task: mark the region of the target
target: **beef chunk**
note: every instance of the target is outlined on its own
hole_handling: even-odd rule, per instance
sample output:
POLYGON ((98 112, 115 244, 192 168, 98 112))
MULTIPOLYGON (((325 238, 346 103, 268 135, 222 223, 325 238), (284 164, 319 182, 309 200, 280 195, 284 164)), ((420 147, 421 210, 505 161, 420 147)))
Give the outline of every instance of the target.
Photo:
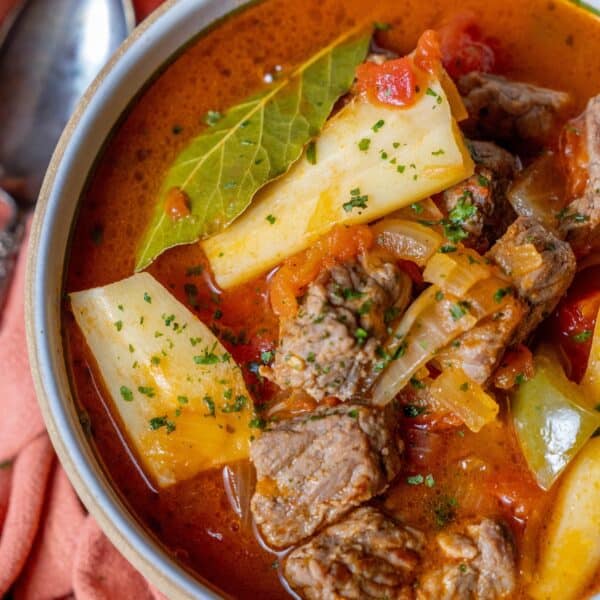
POLYGON ((507 597, 514 592, 516 585, 516 570, 513 546, 502 526, 489 519, 483 519, 479 523, 469 524, 462 530, 438 534, 436 541, 441 551, 442 565, 429 570, 421 577, 417 591, 417 600, 494 600, 507 597))
POLYGON ((542 145, 548 141, 570 108, 571 98, 567 93, 509 80, 503 77, 480 72, 472 72, 460 78, 458 87, 470 117, 465 127, 469 135, 473 134, 477 137, 512 142, 519 140, 542 145))
POLYGON ((519 160, 509 152, 492 142, 483 141, 469 140, 467 143, 472 157, 476 164, 491 170, 497 177, 503 180, 507 184, 513 179, 521 167, 519 160))
POLYGON ((499 238, 514 219, 516 215, 506 196, 507 189, 517 170, 517 161, 510 153, 490 142, 469 141, 469 146, 476 165, 474 174, 462 182, 443 192, 441 199, 443 211, 451 216, 462 217, 461 227, 470 235, 463 242, 466 246, 471 247, 480 252, 485 252, 495 240, 499 238), (472 205, 476 210, 468 208, 472 205))
POLYGON ((336 265, 322 273, 308 288, 295 318, 281 321, 279 343, 272 369, 264 369, 260 372, 283 388, 301 388, 319 401, 329 394, 345 401, 358 395, 372 385, 372 365, 378 360, 377 351, 386 334, 385 315, 398 299, 404 286, 410 286, 410 281, 393 263, 383 262, 373 268, 357 262, 336 265))
POLYGON ((322 409, 275 424, 252 443, 250 454, 257 471, 257 487, 251 503, 253 516, 266 541, 274 547, 284 547, 294 544, 311 535, 321 527, 331 523, 353 508, 385 490, 400 468, 400 456, 403 446, 396 433, 394 416, 390 409, 383 410, 357 405, 340 405, 335 408, 322 409))
POLYGON ((465 333, 438 354, 436 359, 442 368, 453 367, 460 367, 472 379, 481 384, 485 383, 498 365, 506 349, 511 343, 526 311, 522 302, 515 298, 508 298, 499 311, 487 318, 465 333))
POLYGON ((398 524, 370 506, 357 510, 340 523, 330 527, 310 542, 293 551, 286 560, 284 574, 291 587, 307 600, 359 599, 364 600, 388 598, 409 600, 412 596, 410 584, 414 577, 414 570, 419 561, 424 543, 423 535, 418 531, 398 524))
POLYGON ((583 196, 571 203, 561 215, 560 230, 571 244, 578 255, 585 254, 593 247, 598 245, 598 233, 600 222, 600 94, 589 101, 584 114, 584 128, 586 140, 588 159, 588 181, 583 196))
POLYGON ((513 280, 519 296, 529 304, 529 311, 517 332, 515 342, 522 342, 533 330, 554 308, 571 283, 576 271, 576 263, 574 255, 569 245, 558 238, 533 218, 519 217, 491 249, 487 255, 513 280))

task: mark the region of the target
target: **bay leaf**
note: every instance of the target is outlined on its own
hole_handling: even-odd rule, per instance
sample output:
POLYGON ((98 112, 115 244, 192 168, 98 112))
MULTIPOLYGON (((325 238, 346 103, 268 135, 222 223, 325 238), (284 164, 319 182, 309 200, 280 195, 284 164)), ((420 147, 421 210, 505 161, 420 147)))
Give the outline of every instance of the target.
POLYGON ((372 33, 361 28, 346 33, 260 93, 233 107, 211 127, 192 139, 170 167, 162 184, 151 221, 143 236, 136 258, 136 271, 142 270, 167 248, 200 240, 223 230, 249 206, 255 193, 268 182, 285 173, 300 156, 306 143, 319 134, 337 99, 348 91, 353 81, 356 67, 365 59, 372 33), (172 195, 178 198, 177 205, 189 208, 189 214, 182 214, 182 210, 171 210, 172 195))

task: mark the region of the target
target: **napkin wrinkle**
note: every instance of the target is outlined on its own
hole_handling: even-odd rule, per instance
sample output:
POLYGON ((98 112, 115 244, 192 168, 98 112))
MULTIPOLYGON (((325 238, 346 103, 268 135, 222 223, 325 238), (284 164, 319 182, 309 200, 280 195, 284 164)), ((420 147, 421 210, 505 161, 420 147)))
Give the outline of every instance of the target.
MULTIPOLYGON (((29 443, 45 430, 43 422, 36 399, 28 362, 25 333, 24 294, 26 259, 27 251, 21 250, 15 269, 15 274, 3 313, 3 317, 0 323, 0 355, 2 367, 0 371, 0 406, 2 410, 2 419, 0 419, 0 464, 10 460, 29 443)), ((25 235, 28 240, 30 225, 28 221, 25 235)), ((23 249, 27 247, 24 241, 23 249)))
POLYGON ((0 539, 0 598, 4 595, 19 575, 29 555, 36 533, 44 503, 46 485, 54 458, 54 454, 47 435, 42 434, 19 453, 12 469, 11 490, 0 539))

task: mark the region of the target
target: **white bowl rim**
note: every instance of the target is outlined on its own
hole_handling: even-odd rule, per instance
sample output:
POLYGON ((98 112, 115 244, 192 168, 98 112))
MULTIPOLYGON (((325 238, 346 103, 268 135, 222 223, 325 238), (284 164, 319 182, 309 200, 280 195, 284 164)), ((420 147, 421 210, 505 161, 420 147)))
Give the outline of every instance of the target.
POLYGON ((80 100, 59 141, 46 174, 32 223, 28 251, 25 297, 27 342, 32 373, 37 397, 51 441, 70 480, 83 503, 114 545, 149 581, 171 599, 217 599, 223 597, 217 587, 207 581, 202 581, 180 566, 140 523, 116 492, 85 435, 77 415, 64 358, 61 331, 62 282, 71 233, 80 199, 104 143, 138 94, 187 44, 226 15, 247 4, 247 0, 168 0, 137 28, 117 51, 80 100))

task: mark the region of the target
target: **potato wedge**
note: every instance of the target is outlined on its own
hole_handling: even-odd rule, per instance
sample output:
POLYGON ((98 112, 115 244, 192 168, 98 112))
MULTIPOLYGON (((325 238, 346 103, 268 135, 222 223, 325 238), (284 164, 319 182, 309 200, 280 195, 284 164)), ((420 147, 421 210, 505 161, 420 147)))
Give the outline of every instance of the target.
POLYGON ((352 224, 369 222, 402 207, 421 200, 462 180, 473 172, 473 164, 457 126, 449 101, 440 82, 435 79, 414 105, 401 109, 373 104, 361 97, 356 97, 329 121, 315 143, 316 163, 312 164, 305 156, 292 167, 288 173, 259 192, 250 208, 225 231, 202 242, 218 284, 226 289, 249 280, 273 267, 289 256, 307 247, 336 224, 352 224))
POLYGON ((147 474, 161 487, 193 476, 200 471, 248 457, 252 405, 239 368, 211 331, 148 273, 141 273, 113 284, 70 294, 72 311, 95 359, 106 390, 110 396, 114 410, 122 422, 123 427, 147 474))
POLYGON ((528 591, 535 600, 568 600, 580 598, 585 589, 600 566, 600 438, 596 437, 591 439, 576 457, 563 478, 553 510, 551 514, 547 532, 541 541, 541 559, 533 581, 528 591))

